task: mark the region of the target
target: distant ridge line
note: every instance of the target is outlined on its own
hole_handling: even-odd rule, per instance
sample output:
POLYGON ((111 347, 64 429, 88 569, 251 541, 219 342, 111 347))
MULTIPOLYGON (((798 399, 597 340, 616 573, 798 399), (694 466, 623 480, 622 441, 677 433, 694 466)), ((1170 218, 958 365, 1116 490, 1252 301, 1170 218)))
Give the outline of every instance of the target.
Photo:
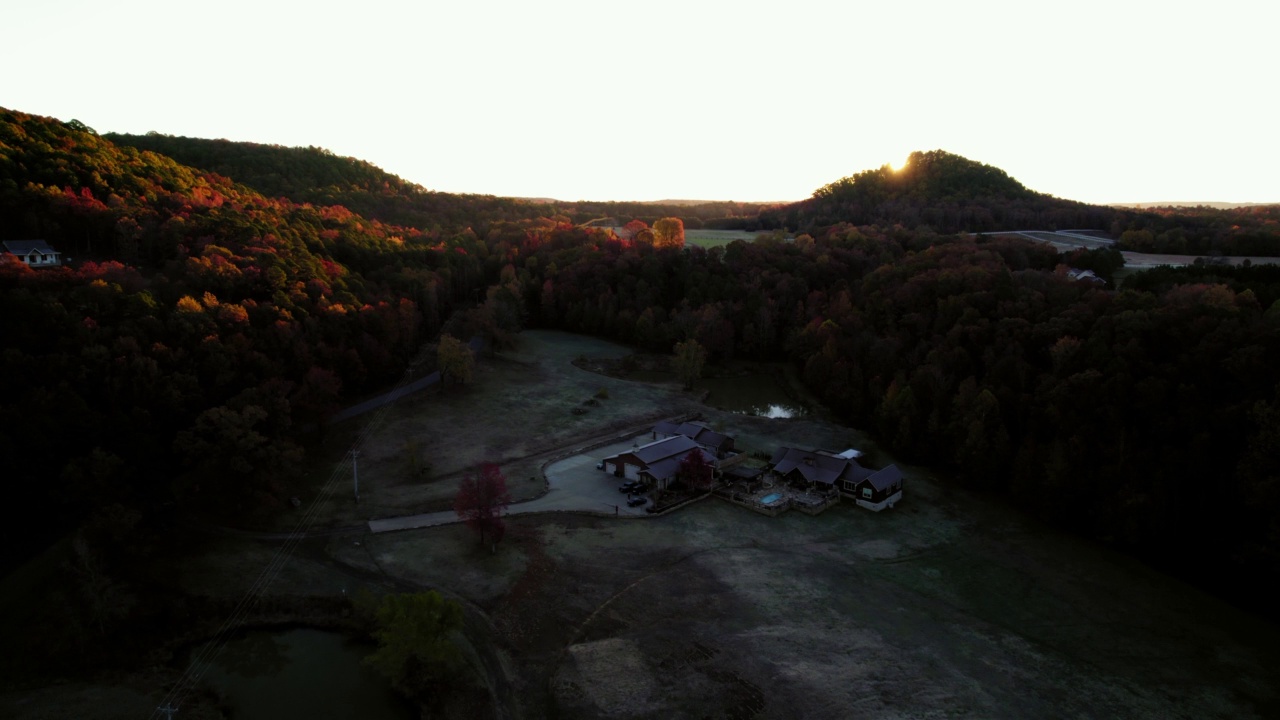
POLYGON ((727 203, 739 203, 745 205, 783 205, 799 201, 797 200, 775 200, 761 201, 731 200, 700 200, 678 199, 646 200, 621 200, 617 199, 605 200, 566 200, 544 197, 509 196, 509 199, 527 202, 546 204, 560 204, 571 205, 575 203, 611 203, 645 205, 694 206, 727 203))
POLYGON ((1160 202, 1116 203, 1108 203, 1107 206, 1130 209, 1144 209, 1164 207, 1206 207, 1216 209, 1232 209, 1250 207, 1258 207, 1280 205, 1280 201, 1272 202, 1248 202, 1240 203, 1213 201, 1158 201, 1160 202))

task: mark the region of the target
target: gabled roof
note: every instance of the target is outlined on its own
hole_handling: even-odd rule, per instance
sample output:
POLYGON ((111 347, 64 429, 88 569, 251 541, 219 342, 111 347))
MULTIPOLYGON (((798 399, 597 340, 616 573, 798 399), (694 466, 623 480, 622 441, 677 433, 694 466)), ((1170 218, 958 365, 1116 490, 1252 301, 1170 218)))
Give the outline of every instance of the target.
POLYGON ((657 480, 666 480, 677 475, 681 462, 692 452, 700 453, 709 467, 714 464, 716 458, 696 446, 693 450, 659 460, 649 465, 643 472, 653 477, 657 480))
POLYGON ((719 448, 730 439, 727 435, 715 431, 708 428, 699 433, 694 439, 701 444, 708 447, 719 448))
POLYGON ((656 433, 660 433, 668 435, 673 435, 680 434, 679 431, 680 425, 673 422, 664 420, 655 425, 653 431, 656 433))
POLYGON ((22 240, 4 241, 3 245, 6 251, 19 256, 25 256, 34 250, 46 254, 60 254, 45 241, 38 239, 36 240, 22 240))
POLYGON ((877 491, 884 491, 896 485, 901 488, 903 477, 901 471, 894 465, 890 465, 876 472, 868 477, 867 480, 877 491))
POLYGON ((728 440, 729 436, 715 431, 705 424, 698 422, 687 422, 678 425, 669 421, 662 421, 654 426, 654 432, 669 435, 681 435, 696 440, 699 444, 709 447, 718 448, 728 440))
POLYGON ((863 467, 852 458, 846 458, 821 450, 806 450, 783 447, 776 451, 771 461, 774 466, 774 471, 784 476, 796 470, 807 481, 831 485, 842 479, 858 481, 871 475, 872 471, 863 467))
POLYGON ((677 435, 672 437, 652 442, 634 449, 630 453, 647 465, 651 465, 661 460, 679 454, 683 454, 694 448, 698 447, 697 443, 692 439, 682 435, 677 435))

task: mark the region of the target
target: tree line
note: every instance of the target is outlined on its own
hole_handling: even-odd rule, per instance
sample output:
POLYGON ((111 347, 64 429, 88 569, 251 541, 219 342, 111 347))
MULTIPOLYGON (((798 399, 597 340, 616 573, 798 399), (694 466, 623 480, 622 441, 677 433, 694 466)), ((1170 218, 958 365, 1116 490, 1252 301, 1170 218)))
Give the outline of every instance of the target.
MULTIPOLYGON (((1261 573, 1276 574, 1280 535, 1280 499, 1274 489, 1280 467, 1276 362, 1280 359, 1280 307, 1272 268, 1195 268, 1138 275, 1120 291, 1069 278, 1065 257, 1046 245, 1012 239, 838 224, 794 241, 735 242, 723 249, 671 251, 606 238, 564 245, 555 229, 507 253, 518 266, 529 319, 536 324, 599 335, 661 353, 695 339, 716 363, 738 358, 793 361, 811 391, 853 424, 872 429, 886 447, 904 459, 950 468, 957 480, 976 489, 1006 494, 1022 507, 1064 528, 1114 544, 1186 575, 1192 572, 1242 591, 1261 573)), ((1115 251, 1098 251, 1096 260, 1107 262, 1115 251)))
MULTIPOLYGON (((0 264, 0 317, 4 318, 3 350, 0 354, 0 450, 6 458, 7 518, 21 527, 34 507, 46 513, 34 529, 53 534, 113 506, 156 507, 174 500, 233 516, 274 511, 306 445, 301 429, 318 426, 345 399, 397 381, 424 339, 436 335, 458 307, 470 305, 499 275, 486 243, 469 230, 450 234, 401 227, 362 217, 341 206, 318 206, 266 197, 224 177, 182 166, 165 156, 120 146, 83 129, 46 118, 0 110, 0 216, 7 218, 6 237, 42 237, 76 260, 67 267, 34 271, 11 258, 0 264)), ((16 558, 26 549, 18 543, 5 550, 16 558)))

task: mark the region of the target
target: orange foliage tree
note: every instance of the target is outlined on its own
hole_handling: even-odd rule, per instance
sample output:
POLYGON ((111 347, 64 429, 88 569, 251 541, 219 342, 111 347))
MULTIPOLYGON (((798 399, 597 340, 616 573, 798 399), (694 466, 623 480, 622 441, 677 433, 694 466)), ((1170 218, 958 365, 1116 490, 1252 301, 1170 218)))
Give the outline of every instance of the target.
POLYGON ((685 241, 685 235, 683 222, 680 218, 668 217, 655 221, 652 227, 654 238, 654 246, 659 248, 666 247, 683 248, 685 241))

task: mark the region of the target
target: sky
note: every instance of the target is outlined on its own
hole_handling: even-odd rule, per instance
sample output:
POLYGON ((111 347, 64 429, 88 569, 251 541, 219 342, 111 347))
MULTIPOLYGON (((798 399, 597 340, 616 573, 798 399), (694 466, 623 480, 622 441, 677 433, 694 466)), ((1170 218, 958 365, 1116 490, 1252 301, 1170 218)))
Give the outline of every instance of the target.
POLYGON ((790 0, 607 0, 309 1, 63 0, 5 3, 6 37, 0 48, 0 107, 84 123, 101 132, 157 133, 314 147, 365 160, 432 190, 574 200, 797 200, 834 180, 866 169, 899 164, 914 150, 941 149, 1001 168, 1033 190, 1085 202, 1219 201, 1280 203, 1280 44, 1274 40, 1280 8, 1276 1, 1057 2, 790 0))

